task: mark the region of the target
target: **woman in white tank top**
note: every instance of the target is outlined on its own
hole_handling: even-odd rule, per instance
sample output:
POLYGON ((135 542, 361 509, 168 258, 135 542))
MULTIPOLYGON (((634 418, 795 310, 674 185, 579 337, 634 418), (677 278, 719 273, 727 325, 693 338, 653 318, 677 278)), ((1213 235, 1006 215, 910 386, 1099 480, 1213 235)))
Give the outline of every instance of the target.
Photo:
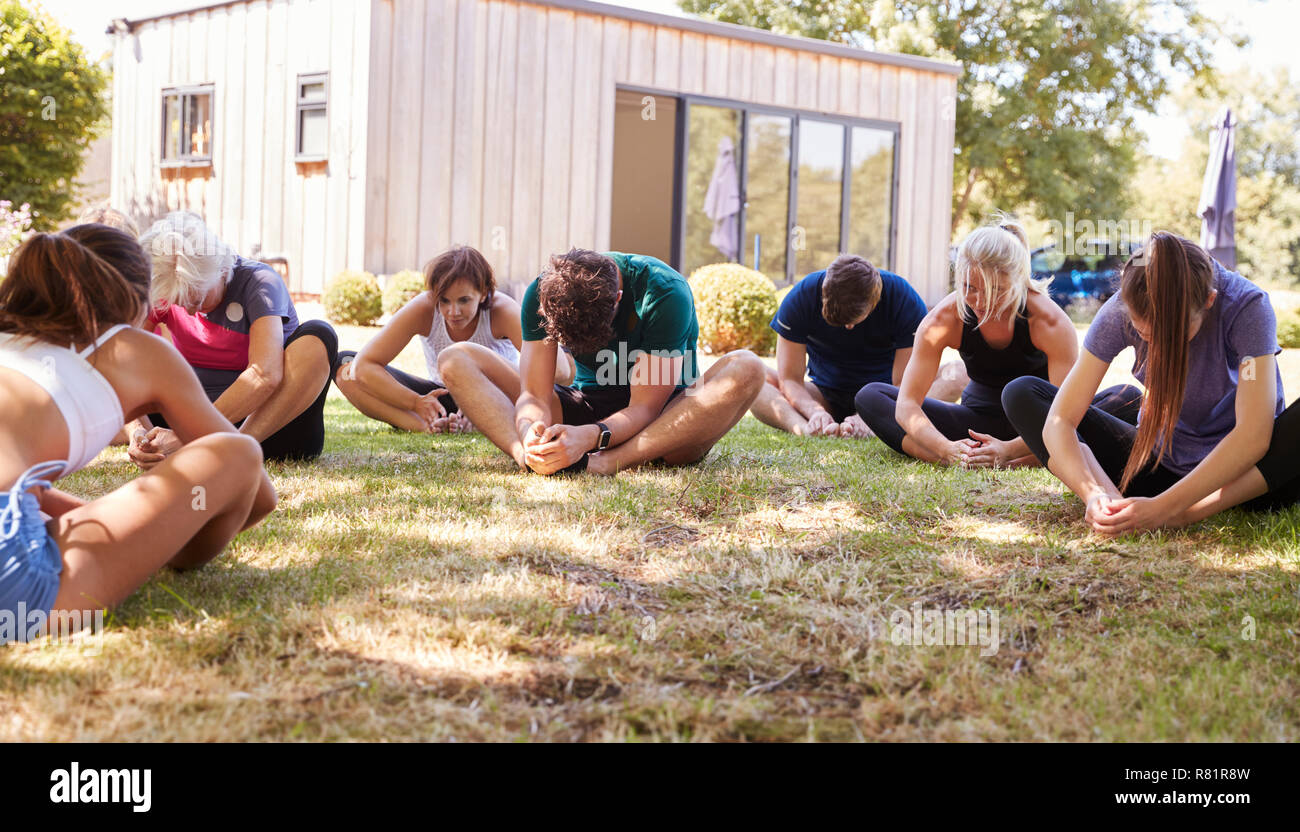
POLYGON ((191 369, 168 342, 139 330, 147 312, 150 263, 133 237, 102 224, 83 224, 58 234, 38 234, 20 247, 0 288, 0 643, 39 637, 53 629, 60 638, 95 621, 92 611, 121 602, 161 567, 197 568, 219 554, 237 533, 257 522, 275 507, 276 494, 261 464, 261 450, 256 440, 239 434, 209 402, 191 369), (88 464, 110 443, 123 422, 159 406, 186 444, 166 461, 109 494, 88 502, 53 488, 51 482, 88 464))
MULTIPOLYGON (((482 254, 472 247, 453 247, 433 259, 425 268, 427 290, 408 302, 369 343, 357 352, 340 352, 334 375, 337 386, 358 410, 370 417, 404 430, 434 433, 473 430, 443 386, 439 363, 458 352, 472 352, 494 370, 493 379, 499 390, 513 401, 519 394, 518 361, 522 341, 519 304, 497 290, 492 269, 482 254), (425 357, 429 378, 422 378, 403 372, 390 364, 413 339, 419 339, 425 357)), ((567 368, 557 371, 557 383, 568 384, 574 369, 570 358, 567 368)))

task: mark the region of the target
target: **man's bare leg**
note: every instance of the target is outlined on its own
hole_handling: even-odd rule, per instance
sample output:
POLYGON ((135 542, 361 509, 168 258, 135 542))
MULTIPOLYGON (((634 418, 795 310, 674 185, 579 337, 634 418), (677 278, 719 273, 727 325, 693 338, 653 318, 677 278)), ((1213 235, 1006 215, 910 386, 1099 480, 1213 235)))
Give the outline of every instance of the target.
POLYGON ((953 360, 942 365, 937 376, 926 397, 948 402, 956 402, 969 381, 964 362, 959 360, 953 360))
POLYGON ((327 349, 319 338, 305 335, 285 348, 283 378, 280 386, 265 403, 248 416, 239 431, 262 442, 303 413, 319 396, 329 377, 330 369, 327 349))
MULTIPOLYGON (((522 468, 526 467, 523 446, 515 427, 515 403, 520 394, 519 371, 498 355, 477 344, 457 343, 442 351, 438 361, 438 370, 448 391, 455 400, 462 414, 485 436, 514 460, 522 468)), ((552 392, 552 414, 560 414, 559 397, 552 392)))
MULTIPOLYGON (((772 427, 800 436, 808 435, 807 421, 781 392, 779 377, 775 370, 765 365, 765 382, 751 409, 754 416, 761 422, 772 427)), ((826 407, 826 403, 819 389, 809 381, 805 380, 804 384, 809 393, 822 407, 826 407)))
POLYGON ((587 470, 602 474, 612 474, 658 458, 673 466, 698 462, 745 415, 766 384, 766 367, 757 356, 746 350, 737 350, 720 359, 642 431, 618 446, 590 456, 587 470))

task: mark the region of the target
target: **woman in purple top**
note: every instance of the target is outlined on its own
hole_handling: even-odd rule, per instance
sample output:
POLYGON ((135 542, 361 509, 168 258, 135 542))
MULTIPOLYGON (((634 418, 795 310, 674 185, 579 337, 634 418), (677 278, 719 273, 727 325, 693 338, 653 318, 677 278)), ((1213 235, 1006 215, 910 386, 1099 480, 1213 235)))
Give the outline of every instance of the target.
POLYGON ((1300 501, 1300 407, 1286 408, 1277 363, 1276 320, 1266 293, 1244 278, 1221 267, 1202 247, 1170 233, 1158 231, 1124 266, 1120 292, 1104 304, 1085 337, 1084 350, 1059 390, 1039 378, 1022 377, 1004 388, 1003 400, 1007 413, 1040 460, 1085 502, 1085 522, 1101 534, 1186 525, 1241 503, 1254 510, 1284 508, 1300 501), (1134 375, 1147 386, 1136 427, 1088 405, 1114 357, 1129 345, 1136 349, 1134 375))

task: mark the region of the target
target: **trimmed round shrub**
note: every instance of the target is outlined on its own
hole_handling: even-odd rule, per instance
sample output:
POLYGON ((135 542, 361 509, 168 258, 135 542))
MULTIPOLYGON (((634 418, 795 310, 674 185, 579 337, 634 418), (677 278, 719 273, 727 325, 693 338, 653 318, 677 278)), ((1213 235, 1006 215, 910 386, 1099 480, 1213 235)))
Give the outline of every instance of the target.
POLYGON ((323 304, 328 318, 332 323, 368 326, 374 325, 382 313, 382 292, 374 275, 368 272, 344 271, 336 275, 327 288, 323 298, 323 304))
POLYGON ((708 352, 718 354, 737 349, 749 349, 761 355, 771 354, 775 345, 775 333, 769 325, 777 309, 777 297, 774 283, 762 273, 735 263, 721 263, 701 267, 693 272, 689 280, 695 299, 700 332, 699 345, 708 352))
POLYGON ((1300 348, 1300 312, 1291 311, 1281 314, 1278 318, 1277 338, 1279 346, 1285 348, 1300 348))
POLYGON ((421 271, 407 269, 390 276, 382 295, 382 309, 384 314, 393 315, 412 299, 427 289, 425 276, 421 271))
POLYGON ((778 308, 785 298, 794 287, 794 283, 777 291, 776 298, 777 298, 778 308))

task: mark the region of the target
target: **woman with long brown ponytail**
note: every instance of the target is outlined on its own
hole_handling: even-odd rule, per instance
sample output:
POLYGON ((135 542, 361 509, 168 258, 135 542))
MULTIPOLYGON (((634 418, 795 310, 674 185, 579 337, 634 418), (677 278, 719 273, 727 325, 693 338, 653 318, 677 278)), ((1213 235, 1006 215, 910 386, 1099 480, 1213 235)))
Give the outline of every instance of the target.
POLYGON ((1039 379, 1019 378, 1003 392, 1008 413, 1041 461, 1085 502, 1085 522, 1102 535, 1184 525, 1243 502, 1251 509, 1275 509, 1300 502, 1299 407, 1286 408, 1277 364, 1276 319, 1267 294, 1240 275, 1226 270, 1198 245, 1168 232, 1157 232, 1124 266, 1120 292, 1104 304, 1085 337, 1084 351, 1059 390, 1039 379), (1114 357, 1131 345, 1137 354, 1133 373, 1147 386, 1136 427, 1111 417, 1088 404, 1114 357))
POLYGON ((150 261, 132 236, 104 224, 83 224, 57 234, 38 234, 19 247, 0 286, 0 526, 0 643, 39 637, 70 621, 81 627, 90 622, 79 613, 118 604, 163 566, 198 567, 219 554, 236 534, 258 521, 275 507, 276 496, 261 464, 263 455, 256 440, 242 435, 211 405, 189 366, 169 342, 139 330, 148 312, 150 261), (89 503, 53 488, 51 482, 90 463, 128 420, 149 412, 163 412, 185 445, 146 474, 89 503))

